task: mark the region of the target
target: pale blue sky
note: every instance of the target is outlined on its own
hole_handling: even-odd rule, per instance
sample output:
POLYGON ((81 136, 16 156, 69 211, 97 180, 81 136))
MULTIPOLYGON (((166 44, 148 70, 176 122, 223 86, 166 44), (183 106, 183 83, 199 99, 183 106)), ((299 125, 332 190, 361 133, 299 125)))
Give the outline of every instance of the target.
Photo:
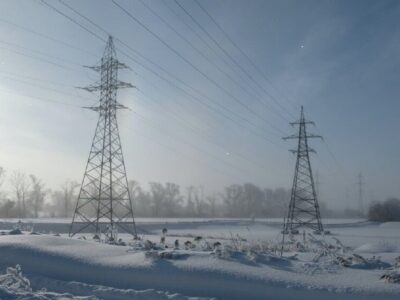
MULTIPOLYGON (((306 116, 316 122, 317 128, 311 130, 325 136, 327 144, 316 140, 311 142, 319 154, 312 157, 314 170, 319 172, 321 184, 321 198, 331 207, 356 206, 356 176, 360 171, 365 175, 367 200, 399 195, 400 165, 398 155, 400 148, 398 133, 399 124, 400 6, 399 1, 224 1, 198 0, 266 76, 261 75, 210 20, 193 0, 178 1, 192 16, 246 71, 248 76, 227 57, 173 0, 143 0, 182 36, 194 45, 194 49, 137 0, 118 2, 182 56, 184 60, 126 15, 110 1, 80 1, 64 0, 67 4, 176 77, 203 93, 195 99, 161 79, 118 51, 122 51, 182 88, 186 87, 117 41, 116 46, 119 59, 129 65, 133 72, 121 71, 120 78, 133 83, 139 88, 119 92, 119 100, 133 110, 120 112, 119 120, 128 176, 144 184, 150 181, 171 181, 184 185, 205 185, 208 192, 218 191, 230 183, 252 182, 265 187, 290 187, 295 159, 287 150, 296 144, 280 140, 282 135, 293 133, 287 122, 299 115, 299 105, 304 105, 306 116), (219 105, 226 108, 219 114, 198 103, 199 98, 212 106, 219 105), (200 74, 206 74, 217 86, 200 74), (246 110, 238 101, 250 108, 246 110), (350 197, 346 201, 346 189, 350 197), (251 127, 250 132, 242 127, 251 127)), ((97 118, 96 113, 79 108, 95 103, 96 96, 74 88, 87 85, 96 79, 96 74, 80 66, 95 64, 101 56, 105 44, 63 16, 50 9, 38 0, 1 0, 0 5, 0 133, 2 142, 0 148, 0 164, 10 171, 17 169, 38 175, 53 189, 67 178, 81 180, 97 118)), ((102 37, 107 36, 57 0, 47 2, 102 37)))

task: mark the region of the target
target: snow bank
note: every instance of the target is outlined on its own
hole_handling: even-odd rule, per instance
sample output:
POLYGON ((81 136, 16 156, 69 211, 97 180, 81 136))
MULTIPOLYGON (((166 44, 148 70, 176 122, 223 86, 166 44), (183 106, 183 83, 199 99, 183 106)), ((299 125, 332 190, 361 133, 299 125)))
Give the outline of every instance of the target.
MULTIPOLYGON (((322 264, 322 259, 307 266, 318 253, 312 252, 296 252, 297 260, 274 257, 274 253, 258 253, 252 248, 237 246, 230 250, 224 247, 225 242, 219 247, 221 251, 220 255, 215 251, 203 251, 199 245, 196 249, 183 250, 183 242, 180 249, 147 249, 143 247, 116 246, 101 244, 91 240, 82 240, 46 235, 26 235, 0 236, 0 268, 18 264, 22 265, 34 290, 40 290, 43 286, 56 293, 68 293, 72 295, 93 296, 105 299, 134 299, 147 293, 153 294, 151 299, 188 299, 186 298, 170 298, 184 295, 198 297, 215 297, 219 299, 259 299, 312 300, 321 299, 362 300, 383 299, 387 300, 398 299, 400 294, 400 285, 387 283, 379 280, 384 271, 376 269, 363 270, 322 264)), ((336 249, 345 249, 339 245, 334 249, 327 246, 328 253, 323 256, 331 260, 330 252, 336 249)), ((319 247, 319 243, 308 238, 309 248, 319 247)), ((354 239, 354 233, 348 228, 348 239, 354 239)), ((146 236, 154 241, 159 241, 159 236, 146 236)), ((215 240, 203 241, 212 244, 215 240)), ((266 225, 261 232, 268 230, 266 225)), ((393 253, 384 257, 393 257, 393 253)), ((334 238, 326 236, 327 240, 334 238)))
POLYGON ((400 222, 386 222, 379 225, 379 227, 383 229, 396 229, 400 230, 400 222))
POLYGON ((92 285, 76 282, 72 282, 66 283, 48 279, 41 279, 40 283, 48 288, 42 289, 33 292, 30 281, 22 274, 21 268, 18 264, 15 268, 9 267, 4 275, 0 275, 0 299, 13 299, 36 300, 62 300, 71 299, 82 300, 113 299, 150 300, 207 300, 208 298, 187 297, 176 293, 171 293, 153 290, 153 289, 138 291, 130 289, 127 290, 117 289, 111 287, 92 285), (75 296, 70 293, 65 293, 47 292, 47 289, 51 288, 57 289, 57 285, 62 285, 75 294, 85 295, 90 294, 89 296, 75 296))
POLYGON ((373 242, 367 243, 355 249, 355 252, 368 253, 385 253, 400 252, 400 244, 399 242, 381 241, 376 241, 378 242, 373 242))
POLYGON ((40 300, 64 300, 68 299, 85 300, 97 300, 96 296, 78 297, 74 297, 73 295, 64 293, 63 294, 48 292, 44 289, 34 292, 31 287, 30 282, 27 278, 22 275, 21 267, 18 264, 15 268, 9 267, 4 275, 0 275, 0 299, 9 299, 40 300))

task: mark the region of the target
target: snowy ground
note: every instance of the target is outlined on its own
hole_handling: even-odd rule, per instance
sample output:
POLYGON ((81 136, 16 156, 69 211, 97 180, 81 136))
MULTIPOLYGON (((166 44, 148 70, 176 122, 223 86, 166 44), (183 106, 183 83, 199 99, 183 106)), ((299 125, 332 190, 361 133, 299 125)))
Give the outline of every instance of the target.
POLYGON ((384 273, 396 272, 395 261, 400 255, 400 223, 389 223, 379 224, 366 222, 362 220, 325 220, 326 228, 333 233, 329 236, 300 235, 292 241, 287 236, 282 259, 280 255, 281 245, 281 220, 275 219, 253 221, 232 219, 137 219, 142 241, 133 243, 127 235, 119 235, 129 245, 123 246, 110 245, 93 241, 90 235, 85 235, 86 239, 67 238, 68 224, 66 220, 24 220, 23 226, 26 231, 21 235, 7 235, 19 220, 1 220, 0 228, 5 234, 0 237, 0 268, 5 275, 0 275, 0 299, 230 299, 359 299, 400 299, 400 284, 390 283, 380 279, 384 273), (166 240, 167 250, 160 242, 161 231, 164 227, 168 229, 166 240), (22 269, 22 275, 14 270, 18 263, 22 269), (10 272, 6 274, 7 267, 15 267, 10 272), (42 234, 36 235, 29 234, 31 230, 42 234), (179 240, 179 246, 175 247, 175 240, 179 240), (27 277, 29 286, 24 283, 27 277))

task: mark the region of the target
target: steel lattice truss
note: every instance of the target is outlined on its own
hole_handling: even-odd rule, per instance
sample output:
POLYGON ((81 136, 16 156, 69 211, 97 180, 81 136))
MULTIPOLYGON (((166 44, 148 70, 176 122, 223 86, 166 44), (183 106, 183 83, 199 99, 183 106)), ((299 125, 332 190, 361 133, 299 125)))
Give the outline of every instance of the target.
POLYGON ((100 101, 98 106, 89 108, 99 113, 99 117, 88 160, 72 221, 70 229, 70 236, 80 232, 92 232, 98 234, 110 228, 129 233, 136 237, 136 230, 130 193, 129 189, 119 133, 116 113, 119 108, 126 108, 117 102, 117 92, 118 88, 133 87, 131 84, 119 81, 117 77, 118 69, 128 68, 117 60, 112 37, 110 35, 100 64, 90 68, 99 73, 101 78, 99 82, 84 88, 90 92, 100 91, 100 101))
POLYGON ((301 106, 301 113, 300 120, 296 122, 290 123, 293 126, 299 125, 299 129, 298 133, 282 139, 298 139, 298 145, 297 150, 289 150, 297 155, 295 171, 288 214, 284 226, 284 233, 297 232, 297 228, 302 227, 307 227, 312 229, 319 233, 323 233, 323 226, 321 220, 320 212, 314 182, 310 160, 309 153, 315 151, 308 146, 308 138, 323 138, 320 136, 312 134, 307 134, 306 126, 309 124, 314 124, 314 122, 305 120, 303 109, 301 106))

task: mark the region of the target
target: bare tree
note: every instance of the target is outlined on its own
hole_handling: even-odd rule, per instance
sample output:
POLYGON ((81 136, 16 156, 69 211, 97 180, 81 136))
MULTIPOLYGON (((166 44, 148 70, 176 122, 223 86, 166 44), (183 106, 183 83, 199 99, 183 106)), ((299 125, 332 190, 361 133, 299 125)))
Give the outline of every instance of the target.
POLYGON ((2 204, 0 208, 1 217, 3 217, 7 218, 11 217, 11 212, 13 209, 15 205, 15 201, 9 200, 11 199, 7 199, 3 201, 2 200, 2 204))
POLYGON ((215 217, 216 215, 216 209, 217 197, 215 195, 211 195, 206 198, 208 205, 209 203, 210 211, 210 217, 215 217))
POLYGON ((35 218, 39 217, 39 213, 42 209, 44 204, 45 197, 47 193, 47 192, 44 187, 45 187, 41 180, 36 177, 36 176, 31 174, 29 177, 30 177, 32 189, 30 193, 30 197, 29 201, 32 206, 35 218))
POLYGON ((157 182, 150 182, 150 188, 153 212, 154 217, 158 217, 160 214, 161 207, 163 203, 164 197, 164 189, 162 184, 157 182))
POLYGON ((5 176, 5 170, 4 168, 0 166, 0 188, 4 182, 5 176))
POLYGON ((183 198, 180 193, 180 186, 174 183, 166 183, 164 189, 165 193, 164 191, 165 196, 163 206, 166 216, 170 217, 178 214, 179 209, 181 204, 183 200, 183 198))
MULTIPOLYGON (((3 217, 7 218, 11 216, 12 211, 15 205, 15 201, 13 201, 9 199, 6 198, 6 192, 5 192, 2 190, 0 190, 0 216, 3 217)), ((0 188, 1 188, 4 182, 5 178, 5 169, 2 167, 0 167, 0 188)))
POLYGON ((199 195, 199 191, 197 188, 194 192, 194 200, 196 211, 196 216, 199 217, 202 215, 203 211, 203 207, 204 205, 203 200, 199 195))
MULTIPOLYGON (((1 188, 4 182, 5 178, 5 172, 4 168, 0 166, 0 188, 1 188)), ((6 193, 1 190, 0 191, 0 200, 1 202, 5 201, 6 195, 6 193)))
POLYGON ((187 192, 187 201, 185 211, 186 209, 186 216, 191 217, 195 216, 196 214, 196 210, 195 205, 193 199, 195 188, 194 186, 190 186, 186 188, 187 192))
POLYGON ((64 182, 64 183, 61 187, 62 192, 63 210, 63 216, 67 218, 71 215, 72 209, 71 210, 72 203, 75 197, 75 191, 79 186, 79 184, 75 181, 68 180, 64 182))
POLYGON ((134 211, 137 206, 135 202, 135 201, 141 192, 141 188, 138 182, 134 180, 130 180, 128 181, 128 185, 129 193, 131 198, 132 206, 134 209, 134 211))
POLYGON ((11 175, 10 182, 13 188, 13 189, 17 203, 18 216, 24 218, 26 215, 26 199, 29 189, 29 183, 27 179, 27 177, 24 172, 18 171, 14 171, 11 175))

